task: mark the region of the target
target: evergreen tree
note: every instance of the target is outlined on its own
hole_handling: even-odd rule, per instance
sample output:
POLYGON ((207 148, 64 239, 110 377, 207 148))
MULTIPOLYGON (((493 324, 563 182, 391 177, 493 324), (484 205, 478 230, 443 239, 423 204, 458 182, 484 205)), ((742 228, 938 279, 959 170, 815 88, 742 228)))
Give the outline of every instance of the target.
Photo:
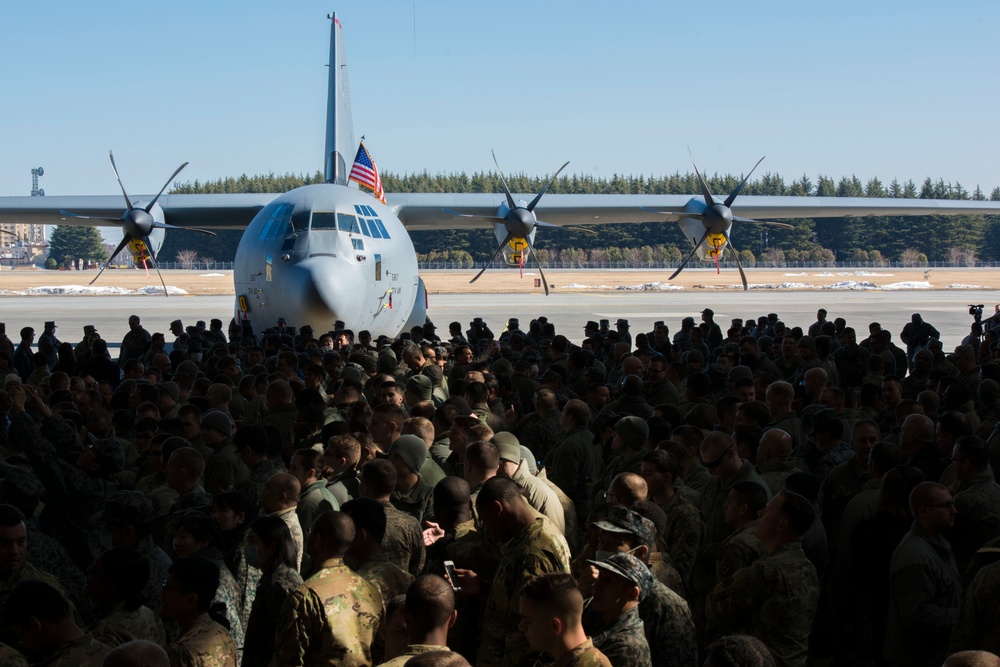
POLYGON ((78 259, 88 263, 105 261, 108 257, 103 245, 103 240, 100 233, 96 227, 69 225, 60 225, 55 227, 50 242, 49 257, 55 260, 58 267, 71 267, 78 259))

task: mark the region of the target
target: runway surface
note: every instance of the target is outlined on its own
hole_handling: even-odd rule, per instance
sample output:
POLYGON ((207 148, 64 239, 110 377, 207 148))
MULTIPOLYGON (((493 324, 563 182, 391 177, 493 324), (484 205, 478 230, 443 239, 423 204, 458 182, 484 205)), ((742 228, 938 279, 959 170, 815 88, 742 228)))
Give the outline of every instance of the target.
MULTIPOLYGON (((679 292, 620 292, 589 294, 473 294, 430 295, 428 314, 444 335, 449 322, 458 321, 466 328, 474 316, 483 317, 498 336, 509 317, 518 317, 524 330, 532 318, 546 315, 560 333, 579 343, 586 320, 627 318, 634 334, 651 330, 653 321, 665 320, 672 333, 679 329, 682 317, 693 316, 700 321, 699 312, 708 306, 715 311, 715 319, 725 331, 733 317, 749 318, 775 311, 786 324, 805 327, 814 322, 817 308, 827 308, 829 320, 842 316, 865 337, 868 323, 878 320, 896 339, 913 312, 918 312, 939 330, 948 352, 968 334, 972 321, 967 304, 985 304, 984 315, 991 315, 1000 297, 994 290, 918 291, 885 292, 767 291, 703 293, 679 292)), ((137 313, 148 331, 169 333, 169 322, 179 318, 187 325, 217 317, 227 324, 235 309, 233 296, 13 296, 0 298, 0 322, 6 322, 8 336, 17 343, 19 328, 32 325, 40 336, 44 320, 55 320, 58 326, 57 337, 66 343, 80 340, 83 326, 92 323, 110 344, 117 345, 128 330, 127 318, 137 313)))

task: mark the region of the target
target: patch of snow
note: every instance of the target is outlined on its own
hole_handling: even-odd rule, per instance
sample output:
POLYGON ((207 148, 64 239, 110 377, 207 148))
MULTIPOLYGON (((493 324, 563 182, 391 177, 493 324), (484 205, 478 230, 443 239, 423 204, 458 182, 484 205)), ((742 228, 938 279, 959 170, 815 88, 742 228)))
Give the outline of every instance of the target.
MULTIPOLYGON (((150 286, 134 290, 113 286, 98 286, 64 285, 62 286, 43 286, 19 290, 0 290, 0 295, 35 296, 63 295, 98 296, 109 296, 147 294, 164 294, 163 286, 150 286)), ((172 295, 187 295, 186 291, 174 286, 167 286, 167 294, 172 295)))
POLYGON ((960 284, 951 284, 947 285, 945 289, 968 289, 981 290, 990 289, 989 287, 985 286, 978 285, 960 284))
MULTIPOLYGON (((136 294, 156 295, 165 293, 164 292, 163 286, 148 286, 140 288, 135 291, 136 294)), ((167 286, 166 291, 167 295, 187 295, 188 292, 180 288, 173 286, 167 286)))
POLYGON ((629 286, 618 286, 614 289, 617 291, 682 291, 684 286, 661 282, 651 282, 642 284, 629 286))
POLYGON ((807 276, 808 274, 807 272, 804 272, 800 273, 785 273, 784 276, 787 277, 792 277, 807 276))
POLYGON ((219 273, 208 273, 204 274, 199 274, 199 277, 225 277, 225 274, 219 273))
POLYGON ((901 290, 924 289, 930 289, 931 287, 930 283, 926 281, 904 281, 906 282, 893 283, 881 286, 881 289, 886 290, 901 290))
POLYGON ((875 290, 879 289, 879 286, 871 282, 845 281, 841 281, 822 288, 824 289, 839 290, 875 290))

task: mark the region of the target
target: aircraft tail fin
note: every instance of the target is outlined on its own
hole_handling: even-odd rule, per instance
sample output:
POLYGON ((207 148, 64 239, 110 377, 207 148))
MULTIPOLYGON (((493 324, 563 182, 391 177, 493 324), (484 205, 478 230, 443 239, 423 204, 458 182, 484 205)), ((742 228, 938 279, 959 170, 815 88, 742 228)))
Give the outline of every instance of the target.
POLYGON ((341 25, 335 13, 327 15, 331 22, 326 139, 324 166, 324 174, 326 182, 347 185, 347 180, 355 149, 346 57, 346 49, 343 38, 341 25))

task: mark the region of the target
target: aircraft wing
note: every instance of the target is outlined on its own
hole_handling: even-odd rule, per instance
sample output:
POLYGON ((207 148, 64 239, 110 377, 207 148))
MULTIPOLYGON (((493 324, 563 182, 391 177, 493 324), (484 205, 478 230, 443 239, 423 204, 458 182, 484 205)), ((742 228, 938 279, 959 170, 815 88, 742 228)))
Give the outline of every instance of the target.
MULTIPOLYGON (((156 204, 163 209, 165 222, 182 227, 225 229, 244 229, 257 213, 279 194, 273 193, 255 194, 224 193, 220 194, 164 194, 156 204)), ((88 196, 0 197, 0 223, 9 224, 15 223, 61 225, 117 226, 118 222, 107 222, 74 218, 62 215, 61 210, 80 215, 118 219, 124 211, 124 201, 121 195, 88 196)), ((141 206, 153 199, 154 195, 133 196, 133 205, 141 206)))
MULTIPOLYGON (((864 216, 937 215, 1000 215, 1000 202, 959 200, 768 196, 741 196, 732 208, 734 215, 762 220, 864 216)), ((591 225, 678 220, 682 215, 670 215, 657 211, 681 211, 689 201, 694 200, 703 206, 702 197, 693 195, 566 194, 547 194, 535 210, 538 219, 560 225, 591 225)), ((503 194, 435 193, 405 193, 387 196, 387 202, 408 230, 422 230, 487 227, 490 222, 479 218, 457 216, 446 213, 446 209, 476 216, 493 217, 505 200, 503 194)), ((534 195, 515 195, 514 200, 530 201, 534 195)))

